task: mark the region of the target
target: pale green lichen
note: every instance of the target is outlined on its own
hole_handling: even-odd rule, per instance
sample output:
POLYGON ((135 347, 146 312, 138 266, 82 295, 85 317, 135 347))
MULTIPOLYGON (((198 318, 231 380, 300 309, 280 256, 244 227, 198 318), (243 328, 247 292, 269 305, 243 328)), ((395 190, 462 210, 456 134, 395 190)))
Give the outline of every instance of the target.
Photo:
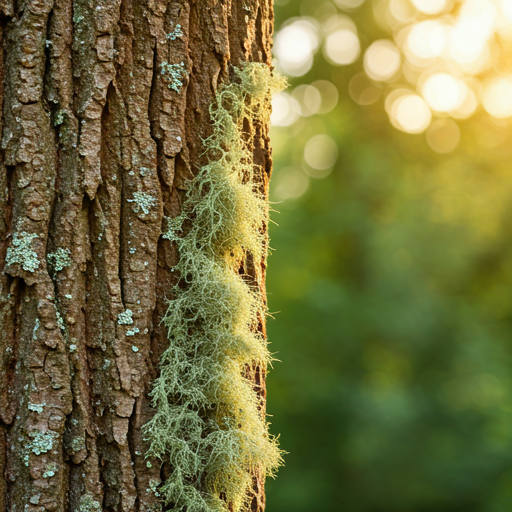
POLYGON ((43 474, 43 478, 50 478, 54 476, 55 476, 56 473, 58 468, 56 464, 55 463, 51 463, 46 466, 45 471, 43 474))
POLYGON ((6 264, 9 265, 17 263, 20 264, 25 271, 34 272, 37 270, 40 264, 37 253, 31 249, 32 241, 38 237, 38 235, 34 233, 28 233, 24 231, 20 233, 14 233, 13 236, 12 245, 7 249, 6 258, 6 264))
POLYGON ((132 314, 133 314, 131 310, 130 309, 126 309, 126 310, 118 315, 117 319, 117 323, 120 325, 128 325, 133 324, 132 314))
POLYGON ((254 165, 252 152, 242 128, 244 119, 267 121, 270 110, 270 90, 282 85, 265 64, 248 64, 237 71, 234 83, 220 87, 210 111, 214 133, 204 141, 207 162, 189 185, 181 217, 168 220, 168 231, 162 236, 176 243, 181 258, 174 270, 181 276, 163 321, 168 328, 169 346, 161 358, 161 371, 152 391, 155 416, 144 428, 150 444, 147 456, 154 456, 170 463, 172 473, 159 490, 172 511, 205 512, 239 512, 249 502, 253 474, 272 475, 281 462, 281 453, 259 409, 260 404, 252 384, 244 375, 247 368, 256 365, 265 367, 270 359, 263 335, 255 329, 267 312, 259 290, 245 281, 238 271, 245 258, 250 256, 259 266, 266 256, 268 204, 262 183, 263 170, 254 165))
POLYGON ((40 326, 40 322, 39 318, 36 317, 34 328, 33 327, 32 339, 35 340, 37 339, 37 333, 40 326))
POLYGON ((133 352, 135 352, 135 353, 139 351, 139 348, 136 346, 134 345, 131 347, 133 352))
POLYGON ((161 65, 161 73, 163 80, 167 83, 169 88, 174 90, 178 93, 180 93, 183 85, 182 78, 188 76, 188 73, 183 62, 176 64, 170 64, 164 61, 161 65))
POLYGON ((101 510, 101 505, 98 501, 94 500, 93 495, 89 494, 85 494, 80 498, 78 508, 78 512, 89 512, 97 510, 101 510))
POLYGON ((70 257, 71 253, 69 249, 58 248, 54 253, 49 253, 47 256, 47 261, 49 266, 55 271, 60 271, 67 267, 71 265, 72 261, 70 257))
POLYGON ((64 321, 61 315, 57 309, 56 314, 56 316, 57 324, 61 331, 65 332, 65 326, 64 321))
POLYGON ((37 404, 29 402, 28 406, 28 410, 33 411, 39 414, 43 412, 43 409, 45 405, 46 407, 46 403, 37 404))
POLYGON ((133 336, 141 331, 136 327, 132 329, 127 331, 126 334, 126 336, 133 336))
POLYGON ((135 204, 133 207, 134 212, 137 213, 142 209, 144 214, 148 214, 151 207, 156 206, 157 202, 156 198, 146 193, 135 192, 133 195, 133 199, 128 199, 128 202, 134 202, 135 204))
POLYGON ((39 431, 35 431, 28 434, 33 439, 27 446, 28 451, 32 451, 32 453, 38 455, 49 452, 53 447, 53 441, 58 435, 56 432, 50 431, 43 432, 39 431))
POLYGON ((181 38, 184 34, 182 30, 181 29, 181 25, 179 24, 177 24, 174 30, 167 34, 166 33, 166 38, 171 40, 173 41, 177 39, 177 38, 181 38))

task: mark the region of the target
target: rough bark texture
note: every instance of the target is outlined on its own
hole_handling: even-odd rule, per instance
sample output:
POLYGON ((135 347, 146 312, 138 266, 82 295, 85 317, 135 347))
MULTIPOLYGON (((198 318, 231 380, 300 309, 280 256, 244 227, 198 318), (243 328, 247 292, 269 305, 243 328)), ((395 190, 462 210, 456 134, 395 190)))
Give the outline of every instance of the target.
MULTIPOLYGON (((161 238, 163 216, 175 217, 179 212, 187 180, 195 173, 203 150, 201 139, 209 135, 209 106, 219 81, 230 79, 232 67, 246 61, 271 62, 272 0, 0 0, 0 93, 2 97, 0 175, 0 369, 0 511, 159 511, 161 506, 150 488, 169 469, 147 464, 141 427, 153 415, 147 395, 157 372, 159 356, 167 344, 167 334, 160 324, 178 255, 170 242, 161 238), (180 92, 168 86, 163 64, 183 64, 180 92), (120 323, 117 316, 131 310, 133 323, 120 323)), ((270 177, 271 161, 266 126, 246 126, 254 142, 254 159, 270 177)), ((264 510, 263 480, 256 475, 252 511, 264 510)), ((251 372, 258 392, 265 399, 264 368, 254 368, 251 372)))

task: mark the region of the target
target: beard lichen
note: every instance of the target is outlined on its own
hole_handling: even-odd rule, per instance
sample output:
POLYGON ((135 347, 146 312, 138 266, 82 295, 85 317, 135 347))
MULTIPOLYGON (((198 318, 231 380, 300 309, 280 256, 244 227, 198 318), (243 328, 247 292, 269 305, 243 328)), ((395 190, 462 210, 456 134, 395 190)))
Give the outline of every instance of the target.
POLYGON ((283 88, 283 79, 275 78, 267 65, 251 62, 236 70, 233 83, 220 86, 210 110, 213 132, 204 142, 207 162, 190 182, 181 216, 168 220, 168 230, 163 236, 176 243, 181 258, 174 269, 180 276, 162 323, 168 328, 169 345, 161 358, 160 373, 154 384, 152 397, 155 415, 144 427, 150 446, 147 455, 169 463, 171 474, 158 490, 172 511, 205 512, 238 512, 250 502, 253 475, 272 475, 282 461, 276 439, 271 436, 253 383, 245 377, 248 368, 258 366, 265 368, 271 359, 264 337, 257 329, 266 313, 265 303, 259 288, 239 273, 240 265, 249 258, 256 263, 256 281, 261 282, 261 262, 266 258, 268 213, 269 209, 261 174, 263 170, 253 163, 253 154, 243 129, 243 120, 268 122, 270 110, 270 91, 283 88))

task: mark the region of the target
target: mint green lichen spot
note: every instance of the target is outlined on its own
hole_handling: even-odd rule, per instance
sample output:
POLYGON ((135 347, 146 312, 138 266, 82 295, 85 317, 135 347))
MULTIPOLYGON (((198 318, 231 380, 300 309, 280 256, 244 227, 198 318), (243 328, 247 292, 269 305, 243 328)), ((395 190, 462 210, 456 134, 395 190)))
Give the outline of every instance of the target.
POLYGON ((157 200, 152 196, 145 193, 135 192, 133 195, 133 199, 128 199, 128 202, 134 202, 135 204, 133 207, 134 212, 138 213, 141 208, 144 214, 149 214, 149 209, 157 204, 157 200))
MULTIPOLYGON (((132 329, 127 331, 126 334, 126 336, 133 336, 141 331, 136 327, 132 329)), ((138 351, 138 348, 136 347, 132 347, 132 349, 134 352, 138 351)))
POLYGON ((32 411, 36 412, 37 414, 41 414, 43 411, 44 406, 46 406, 46 403, 37 404, 29 402, 28 407, 29 410, 32 411))
POLYGON ((187 77, 188 73, 183 62, 176 64, 170 64, 164 61, 161 65, 161 74, 165 83, 167 83, 169 88, 174 90, 178 93, 180 93, 183 85, 182 80, 183 77, 187 77))
POLYGON ((54 126, 58 126, 64 123, 65 117, 67 114, 65 111, 61 110, 60 110, 56 113, 54 121, 54 126))
POLYGON ((35 324, 33 329, 32 338, 35 341, 37 338, 37 332, 40 326, 40 323, 39 318, 36 317, 35 324))
POLYGON ((140 350, 139 349, 137 346, 133 345, 132 347, 132 351, 136 353, 140 350))
POLYGON ((29 433, 29 437, 34 438, 27 446, 28 450, 37 455, 49 452, 53 447, 53 440, 59 435, 55 432, 51 431, 42 432, 37 431, 29 433))
POLYGON ((130 309, 126 309, 126 310, 118 315, 117 323, 120 325, 129 325, 133 324, 132 312, 130 309))
POLYGON ((72 261, 69 255, 71 254, 69 249, 58 248, 55 253, 48 253, 47 258, 48 264, 56 271, 60 271, 67 267, 71 265, 72 261))
POLYGON ((177 39, 177 38, 181 38, 184 34, 182 30, 181 29, 181 25, 179 24, 177 24, 175 29, 166 35, 166 38, 171 40, 173 41, 177 39))
POLYGON ((101 510, 101 506, 99 502, 95 500, 91 494, 86 494, 81 497, 79 501, 78 512, 88 512, 97 511, 101 510))
POLYGON ((13 236, 12 245, 7 249, 6 260, 7 265, 9 265, 17 263, 21 265, 24 270, 32 273, 36 271, 40 264, 37 253, 31 249, 32 240, 39 238, 37 234, 24 232, 18 233, 14 233, 13 236))
POLYGON ((65 326, 64 321, 62 317, 59 312, 60 311, 56 311, 56 314, 57 324, 59 327, 61 331, 65 332, 65 326))
POLYGON ((56 464, 54 463, 50 463, 45 467, 45 471, 43 474, 43 478, 50 478, 54 476, 55 476, 56 473, 58 468, 56 464))

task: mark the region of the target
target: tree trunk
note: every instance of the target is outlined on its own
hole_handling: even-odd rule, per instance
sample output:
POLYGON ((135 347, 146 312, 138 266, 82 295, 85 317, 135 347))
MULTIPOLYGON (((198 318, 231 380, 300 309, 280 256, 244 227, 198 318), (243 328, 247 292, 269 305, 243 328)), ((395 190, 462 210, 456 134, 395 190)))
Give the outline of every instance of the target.
MULTIPOLYGON (((141 429, 153 416, 149 393, 158 372, 159 358, 169 343, 165 327, 161 323, 175 278, 171 271, 178 261, 176 246, 161 236, 165 218, 178 216, 188 180, 197 173, 204 140, 211 132, 209 108, 219 84, 232 79, 232 68, 248 61, 271 63, 272 0, 0 0, 0 86, 2 99, 0 170, 0 355, 0 474, 0 511, 159 511, 163 505, 151 490, 169 470, 144 459, 148 447, 141 429), (175 65, 172 81, 165 74, 167 67, 175 65)), ((263 167, 265 191, 272 166, 266 124, 246 123, 256 164, 263 167)), ((254 474, 254 496, 250 505, 252 512, 264 510, 263 476, 254 474)), ((265 369, 258 367, 250 372, 263 402, 265 369)))

